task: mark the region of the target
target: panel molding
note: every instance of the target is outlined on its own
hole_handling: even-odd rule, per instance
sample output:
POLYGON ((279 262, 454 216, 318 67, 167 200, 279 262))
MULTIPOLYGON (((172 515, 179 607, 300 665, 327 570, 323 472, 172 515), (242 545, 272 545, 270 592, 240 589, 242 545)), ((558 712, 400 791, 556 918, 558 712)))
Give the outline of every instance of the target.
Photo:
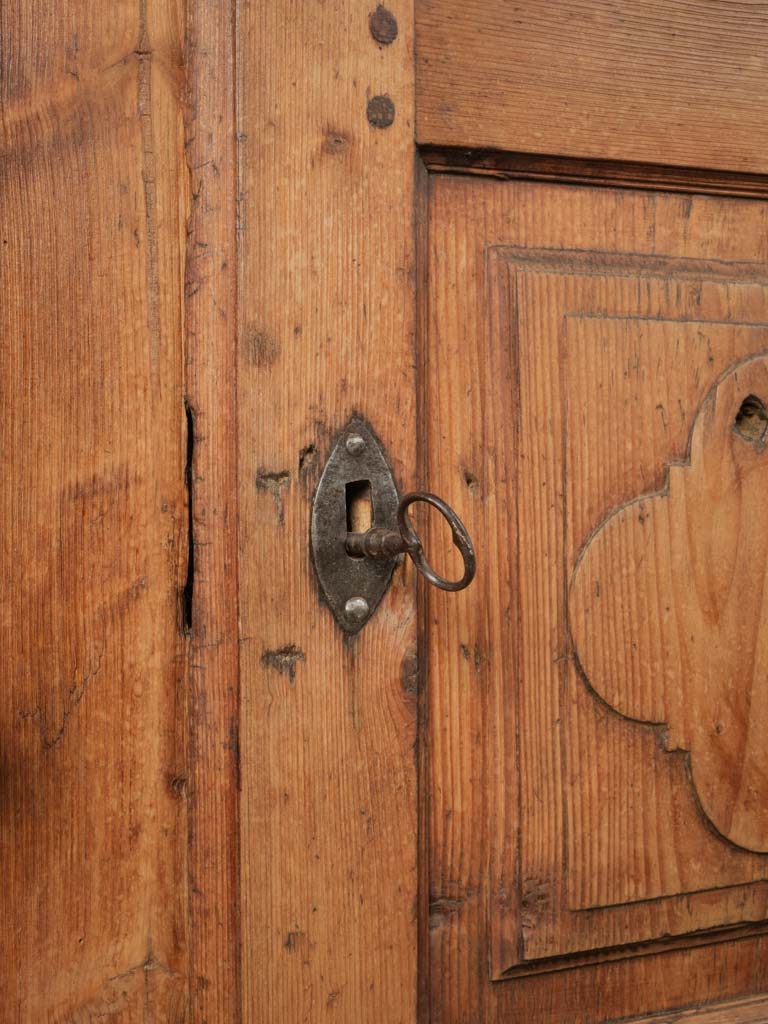
MULTIPOLYGON (((516 869, 505 872, 492 883, 493 890, 504 893, 500 904, 504 916, 510 918, 512 931, 520 936, 517 943, 511 942, 507 926, 502 926, 492 944, 493 979, 501 979, 543 969, 565 969, 571 960, 577 965, 603 962, 622 956, 635 956, 644 944, 652 952, 681 945, 691 946, 691 936, 701 935, 696 941, 711 943, 715 932, 729 938, 736 926, 751 931, 768 916, 764 908, 752 922, 726 920, 718 924, 712 916, 711 893, 719 891, 722 899, 739 905, 748 891, 754 894, 748 898, 757 906, 765 902, 765 887, 762 876, 734 884, 717 884, 713 887, 677 887, 674 893, 639 895, 634 898, 571 909, 569 894, 575 873, 565 864, 562 876, 571 880, 560 898, 551 891, 549 882, 542 882, 541 869, 526 869, 522 857, 526 846, 525 827, 521 824, 516 869), (683 923, 662 939, 659 934, 633 935, 593 951, 582 947, 585 923, 568 925, 564 934, 572 933, 576 946, 539 953, 526 952, 529 940, 524 936, 537 933, 546 919, 552 919, 545 931, 552 929, 559 913, 564 924, 572 913, 592 915, 598 931, 610 926, 610 918, 625 912, 630 905, 635 904, 634 918, 646 912, 641 905, 661 908, 666 902, 674 916, 682 902, 701 904, 704 918, 698 927, 688 927, 683 923), (510 909, 509 876, 517 879, 517 911, 510 909), (518 951, 513 963, 504 963, 507 950, 516 946, 518 951), (526 878, 540 879, 533 888, 524 882, 526 878), (558 912, 554 908, 564 899, 565 903, 558 912)), ((496 244, 485 249, 485 271, 489 288, 500 296, 497 304, 490 300, 489 305, 508 310, 516 325, 506 329, 503 319, 496 327, 497 332, 507 330, 517 347, 522 344, 521 303, 528 288, 520 282, 542 275, 553 283, 536 287, 530 294, 538 296, 541 309, 546 305, 545 297, 559 309, 563 327, 559 331, 561 388, 569 388, 566 356, 562 347, 568 343, 568 324, 583 321, 579 337, 597 328, 589 325, 590 318, 605 332, 609 323, 620 329, 623 324, 637 322, 643 334, 671 323, 674 331, 682 330, 686 323, 708 332, 741 332, 750 358, 755 347, 759 350, 768 343, 768 323, 756 319, 744 324, 734 311, 731 321, 700 312, 670 320, 660 308, 648 315, 656 300, 650 294, 642 293, 648 311, 641 306, 632 310, 632 298, 619 300, 620 289, 630 292, 629 283, 637 278, 655 282, 660 296, 669 279, 681 282, 683 291, 675 300, 682 306, 688 303, 699 308, 702 300, 700 290, 708 280, 712 287, 748 288, 756 282, 763 286, 767 283, 764 266, 757 264, 691 260, 644 254, 598 252, 593 250, 535 249, 496 244), (590 289, 597 290, 606 274, 612 276, 616 282, 608 291, 611 297, 602 299, 605 308, 591 306, 590 289), (630 305, 611 316, 610 303, 629 301, 630 305), (570 285, 558 283, 564 278, 570 279, 570 285), (562 304, 553 296, 562 292, 562 304), (749 340, 755 330, 760 337, 749 340)), ((516 718, 523 736, 526 732, 526 710, 518 685, 516 718)), ((561 536, 566 539, 569 529, 569 508, 567 498, 563 502, 561 536)), ((566 462, 562 461, 562 495, 568 496, 571 475, 566 462)), ((544 386, 531 381, 516 384, 516 392, 540 390, 544 386)), ((662 458, 653 471, 657 479, 665 479, 667 463, 662 458)), ((689 432, 686 425, 678 442, 681 457, 685 454, 689 432)), ((539 337, 539 362, 544 354, 547 336, 554 339, 555 333, 539 337)), ((563 607, 561 628, 568 635, 567 609, 563 607)), ((524 394, 516 406, 516 416, 522 415, 526 400, 524 394)), ((563 391, 562 417, 566 417, 568 391, 563 391)), ((523 790, 519 789, 518 804, 525 819, 523 790)), ((557 401, 551 384, 547 400, 550 407, 557 401)), ((525 436, 525 425, 519 421, 515 431, 518 437, 525 436)), ((525 307, 529 318, 537 314, 528 301, 525 307)), ((537 319, 536 331, 549 329, 537 319)), ((692 423, 698 403, 687 416, 692 423)), ((524 647, 521 634, 516 645, 519 651, 524 647)), ((571 578, 566 562, 564 568, 565 578, 571 578)), ((522 770, 518 761, 517 776, 520 781, 522 770)), ((519 745, 515 744, 516 758, 520 758, 519 745)), ((699 388, 702 402, 707 390, 699 388)), ((564 840, 569 830, 566 816, 564 840)), ((535 455, 531 452, 523 457, 529 460, 535 455)), ((533 510, 525 503, 526 515, 533 510)), ((529 567, 528 574, 541 572, 529 567)), ((717 303, 710 294, 710 306, 717 303)), ((665 922, 663 929, 670 929, 670 922, 665 922)), ((527 570, 521 565, 520 571, 524 576, 527 570)), ((564 419, 563 438, 567 430, 564 419)), ((688 773, 685 766, 680 777, 688 773)), ((540 732, 543 724, 533 731, 540 732)), ((547 529, 542 521, 540 529, 547 529)))
MULTIPOLYGON (((599 517, 627 496, 660 486, 671 449, 685 454, 695 396, 685 401, 686 415, 670 403, 665 426, 652 389, 640 377, 625 383, 624 368, 633 373, 638 338, 654 336, 654 358, 672 356, 676 340, 702 333, 693 364, 676 359, 675 393, 697 372, 704 393, 710 373, 706 338, 723 369, 735 360, 735 341, 746 351, 765 347, 756 329, 681 325, 678 320, 766 322, 765 283, 751 283, 754 266, 765 277, 768 213, 760 202, 432 174, 430 181, 430 290, 426 360, 429 483, 451 499, 485 555, 478 566, 477 593, 448 602, 427 593, 428 736, 431 1010, 435 1020, 455 1021, 457 1007, 474 1020, 536 1019, 537 1024, 591 1024, 768 989, 768 936, 763 922, 703 931, 667 943, 619 946, 621 934, 594 935, 591 953, 524 962, 523 974, 502 974, 515 960, 516 933, 509 927, 513 955, 491 959, 489 906, 507 916, 518 906, 521 880, 510 870, 498 885, 499 853, 513 853, 518 842, 515 764, 498 751, 514 748, 524 724, 515 716, 517 628, 521 607, 563 598, 567 573, 552 585, 525 562, 537 535, 549 539, 533 510, 519 517, 515 489, 532 430, 557 449, 562 437, 558 392, 567 369, 573 399, 566 412, 602 418, 603 429, 593 455, 601 464, 587 502, 570 500, 573 524, 570 549, 575 554, 599 517), (638 296, 660 296, 656 278, 637 277, 629 290, 620 272, 585 279, 606 301, 626 293, 631 299, 618 312, 640 315, 619 335, 609 320, 546 317, 545 309, 558 275, 539 275, 541 294, 514 294, 504 260, 490 252, 494 247, 603 253, 686 260, 694 272, 670 283, 669 300, 679 308, 637 308, 638 296), (620 340, 623 361, 618 379, 594 361, 603 344, 565 368, 559 358, 565 329, 578 349, 590 335, 604 338, 607 356, 620 340), (516 302, 539 360, 537 389, 516 368, 519 344, 506 323, 516 302), (647 402, 642 418, 641 475, 619 458, 634 420, 621 411, 627 400, 647 402), (607 411, 587 386, 591 377, 616 399, 607 411), (725 280, 747 265, 744 280, 733 286, 725 280), (718 269, 711 279, 696 281, 708 263, 718 269), (531 395, 519 424, 514 412, 531 395), (498 276, 489 288, 489 268, 498 276)), ((649 727, 632 725, 599 704, 580 680, 561 694, 581 699, 567 714, 586 727, 597 709, 596 733, 619 729, 613 758, 584 731, 585 750, 605 766, 605 781, 627 775, 634 747, 658 773, 654 784, 689 803, 635 821, 634 833, 668 844, 667 832, 686 827, 689 812, 708 852, 701 862, 706 871, 714 853, 736 864, 750 858, 713 834, 691 801, 683 755, 663 753, 649 727), (677 782, 663 765, 676 760, 677 782)), ((529 735, 523 782, 541 759, 535 787, 523 798, 529 814, 561 802, 555 776, 564 769, 578 782, 578 764, 546 754, 547 734, 567 727, 550 692, 533 678, 529 699, 548 704, 539 729, 529 735)), ((660 880, 695 882, 681 842, 681 863, 669 862, 660 880)), ((539 661, 569 668, 567 647, 557 633, 539 661)), ((610 893, 599 874, 575 866, 603 902, 610 893)), ((535 903, 546 875, 530 869, 526 890, 535 903)), ((548 487, 557 512, 563 489, 558 477, 548 487)), ((617 891, 639 894, 629 872, 617 891)), ((552 856, 565 863, 564 846, 554 843, 552 856)), ((610 838, 610 817, 594 819, 610 838)), ((642 902, 631 909, 634 914, 656 907, 642 902)), ((587 921, 591 911, 576 911, 571 918, 587 921)), ((574 436, 574 457, 585 446, 574 436)), ((548 479, 542 463, 538 487, 548 479)))
POLYGON ((768 176, 761 174, 742 174, 691 167, 678 167, 636 162, 599 159, 582 160, 571 157, 469 147, 422 145, 418 149, 430 173, 454 173, 505 180, 536 181, 567 184, 588 184, 621 188, 639 188, 670 193, 694 193, 746 198, 768 198, 768 176))

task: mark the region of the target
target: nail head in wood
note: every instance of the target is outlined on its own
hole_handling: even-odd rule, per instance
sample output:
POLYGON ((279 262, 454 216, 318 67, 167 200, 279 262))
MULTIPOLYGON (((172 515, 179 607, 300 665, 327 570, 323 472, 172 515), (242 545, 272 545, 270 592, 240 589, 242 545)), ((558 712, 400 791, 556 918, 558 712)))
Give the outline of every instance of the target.
POLYGON ((379 128, 387 128, 393 123, 395 116, 395 110, 394 103, 388 95, 378 95, 373 97, 368 101, 367 108, 367 118, 372 127, 379 128))
POLYGON ((369 15, 369 26, 371 34, 374 40, 380 44, 385 45, 389 45, 396 39, 398 32, 398 25, 395 16, 386 8, 383 5, 379 4, 374 12, 369 15))

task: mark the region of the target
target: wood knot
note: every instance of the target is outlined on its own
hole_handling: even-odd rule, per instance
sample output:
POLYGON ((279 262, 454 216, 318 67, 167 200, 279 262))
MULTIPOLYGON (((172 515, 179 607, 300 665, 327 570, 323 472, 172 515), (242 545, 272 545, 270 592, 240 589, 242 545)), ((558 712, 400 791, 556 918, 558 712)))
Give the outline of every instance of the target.
POLYGON ((323 141, 323 151, 329 154, 338 156, 347 152, 350 147, 350 138, 342 132, 337 130, 329 130, 326 134, 323 141))
POLYGON ((734 421, 734 431, 745 441, 761 449, 764 447, 765 440, 768 429, 768 413, 762 401, 756 395, 749 395, 742 401, 734 421))

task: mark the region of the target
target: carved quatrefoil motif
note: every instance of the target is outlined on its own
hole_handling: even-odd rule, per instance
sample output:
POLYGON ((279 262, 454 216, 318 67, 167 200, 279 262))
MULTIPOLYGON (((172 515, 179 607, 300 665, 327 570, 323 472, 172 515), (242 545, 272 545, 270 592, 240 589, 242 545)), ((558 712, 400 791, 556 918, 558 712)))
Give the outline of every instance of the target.
POLYGON ((689 751, 691 776, 702 809, 718 831, 737 845, 758 852, 768 852, 768 451, 768 358, 762 355, 740 363, 721 378, 700 407, 691 434, 688 462, 669 466, 666 486, 661 492, 637 498, 611 513, 587 542, 576 565, 568 597, 571 634, 578 662, 591 687, 614 709, 630 718, 660 726, 666 749, 689 751))

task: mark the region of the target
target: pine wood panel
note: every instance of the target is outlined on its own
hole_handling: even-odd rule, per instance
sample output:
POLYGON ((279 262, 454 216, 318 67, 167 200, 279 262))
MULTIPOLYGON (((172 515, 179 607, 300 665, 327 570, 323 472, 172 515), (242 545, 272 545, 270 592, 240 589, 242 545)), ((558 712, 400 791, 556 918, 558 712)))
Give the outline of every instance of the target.
MULTIPOLYGON (((428 741, 431 1009, 433 1021, 517 1019, 584 1024, 757 991, 767 986, 764 939, 765 859, 728 844, 712 830, 696 802, 684 755, 666 753, 653 729, 611 712, 580 679, 569 644, 566 614, 567 583, 585 542, 611 508, 662 487, 668 463, 684 458, 693 423, 710 387, 739 360, 768 348, 765 207, 747 201, 442 178, 433 180, 430 194, 429 323, 426 362, 427 477, 431 487, 452 497, 485 555, 475 586, 449 603, 427 595, 428 741)), ((646 638, 649 625, 639 614, 632 622, 646 638)), ((625 558, 620 572, 631 582, 633 570, 625 558)))
POLYGON ((768 478, 763 457, 768 420, 768 369, 764 356, 743 359, 720 379, 697 411, 685 460, 669 466, 663 490, 640 495, 612 512, 582 549, 570 587, 569 606, 574 652, 589 683, 611 707, 634 720, 664 722, 664 749, 690 751, 690 774, 699 804, 716 831, 747 850, 768 852, 768 818, 764 746, 768 724, 764 685, 768 647, 763 630, 766 557, 764 530, 755 529, 768 500, 768 478), (625 564, 636 566, 629 575, 625 564))
POLYGON ((543 5, 532 0, 511 5, 504 0, 419 0, 417 7, 417 133, 420 144, 500 149, 514 152, 765 173, 768 131, 762 103, 768 89, 768 14, 763 3, 692 0, 682 3, 648 0, 626 4, 602 0, 561 0, 543 5))
POLYGON ((411 570, 399 571, 385 600, 357 640, 345 640, 318 594, 308 547, 311 496, 335 434, 355 409, 369 420, 387 448, 398 483, 408 486, 415 466, 412 9, 407 2, 393 8, 401 30, 391 46, 373 42, 366 5, 337 0, 323 5, 243 5, 238 22, 239 244, 239 482, 241 725, 241 892, 244 1019, 289 1024, 334 1020, 394 1024, 415 1019, 416 808, 414 743, 417 675, 411 570), (390 127, 375 127, 367 118, 368 101, 379 95, 389 95, 396 116, 390 127))
POLYGON ((4 965, 3 1018, 19 1022, 181 1020, 184 1012, 185 891, 184 844, 183 664, 177 598, 187 570, 181 327, 184 222, 179 195, 183 156, 180 5, 149 1, 106 6, 13 4, 2 8, 2 113, 0 307, 4 423, 2 510, 2 794, 0 929, 4 965))
POLYGON ((192 440, 189 484, 192 492, 194 558, 189 630, 188 766, 189 846, 189 1020, 236 1024, 240 1020, 238 862, 239 710, 237 552, 236 282, 236 177, 234 24, 236 3, 227 1, 188 0, 185 45, 186 83, 185 174, 180 183, 188 198, 185 282, 186 398, 192 440))
MULTIPOLYGON (((578 559, 588 560, 590 535, 607 510, 663 485, 669 453, 681 457, 708 385, 736 361, 765 346, 768 291, 759 265, 622 257, 566 248, 556 253, 546 250, 504 250, 487 275, 507 275, 499 337, 515 336, 520 421, 516 476, 517 515, 536 524, 522 537, 519 567, 520 588, 516 723, 521 737, 506 746, 518 765, 519 836, 519 860, 499 852, 498 885, 505 889, 518 872, 522 895, 518 921, 513 910, 500 930, 497 972, 538 959, 765 919, 765 887, 748 884, 766 877, 766 860, 737 853, 711 834, 697 807, 698 792, 685 783, 686 766, 659 751, 659 737, 603 713, 570 667, 563 582, 578 559), (542 403, 554 436, 545 450, 539 434, 542 403), (648 820, 660 822, 661 838, 648 840, 648 820), (527 466, 542 463, 540 474, 527 473, 527 466), (551 796, 538 806, 540 791, 551 796)), ((610 581, 590 578, 590 587, 604 588, 611 619, 601 621, 606 649, 618 643, 618 620, 625 614, 628 636, 621 673, 614 661, 613 685, 635 684, 631 666, 649 642, 658 672, 672 680, 675 672, 674 647, 664 642, 634 587, 648 558, 623 545, 611 579, 626 579, 622 601, 610 601, 610 581)), ((712 686, 685 671, 685 689, 690 705, 711 704, 712 686)), ((716 674, 720 685, 730 684, 730 670, 741 680, 741 701, 751 699, 747 679, 724 651, 716 674)), ((712 629, 699 621, 691 644, 713 643, 712 629)), ((580 633, 590 651, 601 642, 592 623, 580 633)), ((662 609, 661 574, 649 586, 662 609)), ((726 794, 742 775, 731 765, 733 779, 721 785, 726 794)), ((692 749, 668 735, 664 747, 692 749)), ((705 579, 713 587, 719 554, 705 579)), ((656 722, 664 720, 641 712, 632 717, 656 722)), ((759 730, 760 704, 754 699, 755 725, 759 730)), ((756 806, 751 819, 759 829, 760 813, 756 806)), ((740 644, 730 636, 731 653, 740 644)), ((580 615, 578 600, 569 608, 580 615)))
POLYGON ((758 996, 747 999, 731 1001, 707 1007, 690 1008, 670 1015, 667 1014, 648 1016, 631 1021, 624 1020, 623 1024, 764 1024, 768 1016, 768 1002, 764 996, 758 996))

